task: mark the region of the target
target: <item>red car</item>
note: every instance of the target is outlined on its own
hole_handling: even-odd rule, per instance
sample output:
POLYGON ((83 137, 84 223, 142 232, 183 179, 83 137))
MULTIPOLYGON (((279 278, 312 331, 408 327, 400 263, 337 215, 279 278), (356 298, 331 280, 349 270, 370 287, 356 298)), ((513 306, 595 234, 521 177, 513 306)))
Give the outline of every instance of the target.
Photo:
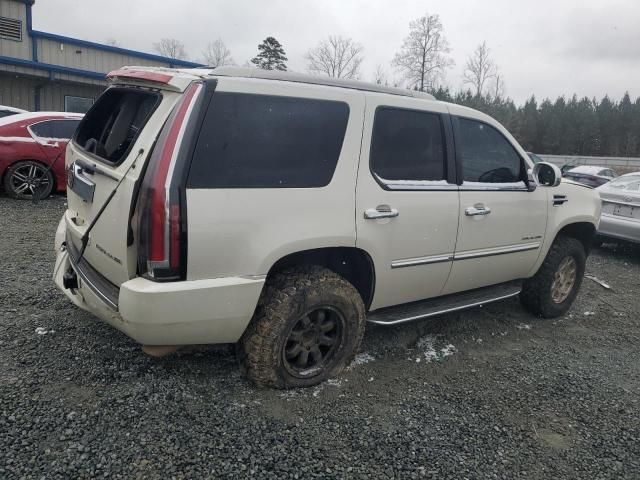
POLYGON ((11 197, 21 199, 44 198, 54 191, 64 191, 66 187, 66 179, 64 155, 67 143, 74 133, 83 115, 79 114, 55 112, 32 112, 13 115, 0 119, 0 175, 5 192, 11 197))

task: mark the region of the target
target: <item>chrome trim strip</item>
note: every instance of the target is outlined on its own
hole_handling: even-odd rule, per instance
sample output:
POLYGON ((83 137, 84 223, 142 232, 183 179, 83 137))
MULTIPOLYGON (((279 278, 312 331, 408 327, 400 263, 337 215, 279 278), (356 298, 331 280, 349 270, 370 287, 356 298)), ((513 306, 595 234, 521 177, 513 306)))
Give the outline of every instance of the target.
POLYGON ((420 319, 434 316, 442 314, 466 309, 486 304, 505 299, 518 295, 522 291, 519 288, 518 290, 508 294, 495 297, 480 301, 474 302, 467 304, 427 313, 426 314, 416 315, 409 317, 396 320, 389 322, 385 322, 373 320, 366 320, 370 323, 388 326, 420 319))
POLYGON ((474 185, 465 185, 463 184, 459 186, 459 191, 520 191, 527 192, 529 191, 526 185, 523 181, 521 186, 501 186, 497 183, 486 183, 474 185))
POLYGON ((385 185, 389 190, 398 191, 458 191, 458 186, 454 184, 443 184, 439 185, 433 184, 421 184, 417 183, 405 184, 406 183, 401 184, 392 182, 386 183, 382 180, 385 185))
POLYGON ((532 242, 530 243, 522 244, 505 247, 498 247, 473 251, 470 251, 454 254, 454 260, 462 260, 500 255, 521 252, 538 249, 542 243, 539 242, 532 242))
POLYGON ((428 264, 432 264, 446 262, 454 260, 454 254, 452 253, 450 254, 438 255, 423 257, 419 257, 400 260, 394 261, 390 264, 392 269, 415 266, 428 264))

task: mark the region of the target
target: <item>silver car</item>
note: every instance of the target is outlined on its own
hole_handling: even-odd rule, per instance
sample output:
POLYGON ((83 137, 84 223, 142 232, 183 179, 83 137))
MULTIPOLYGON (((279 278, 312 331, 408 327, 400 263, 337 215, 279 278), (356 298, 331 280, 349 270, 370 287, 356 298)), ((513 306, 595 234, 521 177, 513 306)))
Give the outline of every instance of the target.
POLYGON ((640 172, 633 172, 619 177, 597 188, 602 201, 602 207, 600 223, 598 232, 599 236, 636 242, 640 242, 640 172))

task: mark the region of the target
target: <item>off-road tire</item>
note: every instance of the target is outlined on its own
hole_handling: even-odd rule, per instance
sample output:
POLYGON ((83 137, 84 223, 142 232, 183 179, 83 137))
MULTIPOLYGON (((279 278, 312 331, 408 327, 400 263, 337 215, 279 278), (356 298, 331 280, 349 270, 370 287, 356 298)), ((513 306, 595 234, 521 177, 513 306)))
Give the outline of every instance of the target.
POLYGON ((34 196, 30 190, 27 190, 27 193, 17 191, 16 189, 14 176, 18 170, 23 170, 33 168, 43 175, 47 180, 46 184, 39 184, 34 188, 38 199, 42 199, 48 197, 52 192, 54 185, 54 177, 50 169, 46 166, 38 162, 30 160, 15 162, 6 171, 3 180, 3 184, 4 190, 8 196, 15 199, 26 200, 33 200, 34 196))
POLYGON ((581 285, 585 269, 586 255, 583 244, 575 238, 559 235, 550 248, 544 261, 536 274, 531 278, 525 281, 520 296, 521 303, 529 312, 544 318, 555 318, 564 314, 568 311, 576 297, 581 285), (552 286, 555 274, 562 262, 566 257, 573 257, 576 263, 576 275, 575 282, 567 298, 559 304, 552 300, 552 286))
POLYGON ((339 275, 325 268, 310 265, 294 267, 276 274, 266 282, 253 318, 238 344, 237 352, 241 366, 247 377, 259 386, 272 387, 283 389, 314 386, 340 373, 353 359, 360 345, 364 333, 365 323, 365 309, 361 296, 353 285, 339 275), (327 305, 341 314, 342 333, 341 340, 333 352, 330 363, 317 372, 303 378, 292 374, 286 364, 284 349, 292 328, 309 312, 327 305))

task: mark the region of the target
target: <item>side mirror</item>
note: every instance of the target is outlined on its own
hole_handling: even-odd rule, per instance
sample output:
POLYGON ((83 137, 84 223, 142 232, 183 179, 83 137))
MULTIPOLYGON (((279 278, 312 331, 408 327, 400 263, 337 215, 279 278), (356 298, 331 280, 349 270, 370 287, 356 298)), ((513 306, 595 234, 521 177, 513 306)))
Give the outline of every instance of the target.
POLYGON ((561 182, 562 176, 562 172, 556 165, 546 162, 541 162, 535 164, 532 170, 532 175, 537 184, 545 186, 554 187, 558 186, 561 182))

